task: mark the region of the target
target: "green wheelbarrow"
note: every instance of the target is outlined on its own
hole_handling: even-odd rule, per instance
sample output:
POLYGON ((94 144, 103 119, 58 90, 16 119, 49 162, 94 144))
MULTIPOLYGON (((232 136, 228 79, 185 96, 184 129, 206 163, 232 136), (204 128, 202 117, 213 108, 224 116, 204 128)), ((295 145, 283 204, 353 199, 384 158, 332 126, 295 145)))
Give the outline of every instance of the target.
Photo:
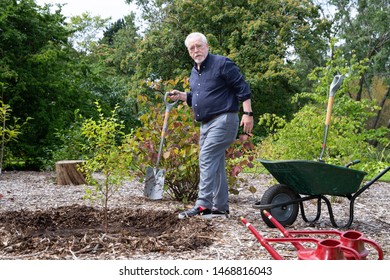
POLYGON ((318 161, 290 160, 271 161, 259 159, 262 164, 279 183, 268 188, 264 193, 260 201, 256 202, 253 207, 261 210, 262 220, 270 227, 275 227, 263 213, 263 210, 267 210, 278 222, 284 226, 292 225, 295 221, 298 215, 300 208, 303 221, 310 223, 314 223, 318 221, 321 215, 321 201, 325 202, 329 213, 330 220, 333 226, 337 228, 347 228, 351 226, 354 218, 354 203, 357 197, 389 171, 390 165, 371 180, 364 184, 362 183, 366 173, 362 171, 349 168, 350 166, 360 161, 355 161, 345 166, 338 166, 318 161), (347 222, 341 226, 336 223, 331 203, 327 196, 338 196, 349 200, 349 218, 347 222), (310 200, 317 200, 317 212, 314 219, 309 220, 305 213, 303 202, 310 200))
POLYGON ((253 207, 261 210, 262 220, 270 227, 275 227, 263 213, 263 210, 267 210, 278 222, 284 226, 288 226, 294 223, 297 217, 300 207, 302 217, 305 222, 313 223, 319 220, 321 213, 321 201, 326 203, 332 225, 337 228, 348 228, 352 224, 354 216, 354 203, 357 197, 368 188, 388 171, 390 167, 385 168, 383 171, 370 181, 363 185, 362 184, 364 178, 367 174, 362 171, 349 168, 351 166, 359 162, 358 160, 350 163, 345 166, 338 166, 325 163, 322 158, 326 148, 326 143, 328 131, 330 124, 332 109, 336 92, 340 87, 344 78, 342 75, 336 75, 333 80, 330 86, 324 133, 321 152, 318 161, 290 160, 271 161, 262 159, 259 160, 263 165, 279 183, 266 190, 260 201, 256 202, 253 207), (349 218, 346 224, 342 226, 338 225, 335 220, 330 200, 325 195, 344 197, 350 201, 349 218), (317 200, 317 212, 315 218, 311 220, 307 219, 302 202, 313 199, 317 200))

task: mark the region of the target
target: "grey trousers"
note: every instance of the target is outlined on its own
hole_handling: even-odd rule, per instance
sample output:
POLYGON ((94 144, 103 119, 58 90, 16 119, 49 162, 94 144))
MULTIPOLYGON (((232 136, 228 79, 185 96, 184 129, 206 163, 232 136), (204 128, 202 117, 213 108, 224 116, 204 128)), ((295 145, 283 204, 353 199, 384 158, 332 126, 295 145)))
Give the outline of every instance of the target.
POLYGON ((238 113, 226 113, 221 115, 220 115, 206 124, 202 124, 200 128, 200 150, 199 157, 200 177, 198 198, 195 205, 205 207, 209 209, 215 209, 221 211, 229 210, 228 199, 228 184, 226 174, 226 161, 225 156, 226 150, 235 140, 237 135, 239 124, 238 113))

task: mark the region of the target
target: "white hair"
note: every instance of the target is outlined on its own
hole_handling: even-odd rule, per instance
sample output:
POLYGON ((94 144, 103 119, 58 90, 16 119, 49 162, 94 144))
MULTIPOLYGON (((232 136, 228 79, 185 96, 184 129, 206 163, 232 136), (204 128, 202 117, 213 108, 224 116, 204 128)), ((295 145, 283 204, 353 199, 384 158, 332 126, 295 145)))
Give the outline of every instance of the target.
POLYGON ((185 45, 188 49, 188 44, 190 40, 196 37, 201 39, 203 43, 208 44, 208 42, 206 36, 204 34, 197 32, 192 32, 194 33, 190 33, 186 38, 185 41, 185 45))

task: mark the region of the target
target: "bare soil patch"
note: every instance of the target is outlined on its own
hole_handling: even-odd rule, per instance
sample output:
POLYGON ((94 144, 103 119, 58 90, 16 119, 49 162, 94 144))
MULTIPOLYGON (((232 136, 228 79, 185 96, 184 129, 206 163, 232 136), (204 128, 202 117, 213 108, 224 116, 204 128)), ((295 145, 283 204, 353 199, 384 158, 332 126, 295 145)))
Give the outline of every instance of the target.
MULTIPOLYGON (((106 233, 102 225, 103 217, 102 209, 82 199, 85 186, 60 186, 55 184, 55 174, 44 172, 5 172, 0 177, 0 259, 173 259, 273 259, 270 255, 240 221, 240 217, 246 217, 264 237, 281 237, 280 231, 268 228, 261 219, 259 211, 251 206, 260 199, 267 186, 274 184, 272 177, 265 175, 247 175, 248 184, 243 185, 239 195, 231 195, 230 204, 232 215, 230 219, 219 218, 208 220, 197 218, 178 220, 176 215, 186 206, 167 197, 160 201, 152 201, 143 197, 143 185, 138 182, 127 182, 111 200, 109 215, 109 229, 106 233), (255 186, 258 190, 254 195, 248 191, 249 186, 255 186)), ((382 247, 385 259, 390 259, 390 221, 389 204, 390 184, 377 182, 357 199, 355 205, 355 217, 351 229, 362 232, 366 238, 372 239, 382 247)), ((325 207, 319 222, 314 225, 307 225, 299 215, 290 230, 332 229, 325 207)), ((284 259, 297 259, 296 249, 288 243, 278 244, 271 244, 284 259)), ((335 216, 339 219, 347 219, 349 204, 345 202, 332 200, 335 216)), ((309 202, 305 204, 307 215, 313 214, 316 206, 309 202)), ((371 260, 377 257, 375 250, 369 247, 371 260)))

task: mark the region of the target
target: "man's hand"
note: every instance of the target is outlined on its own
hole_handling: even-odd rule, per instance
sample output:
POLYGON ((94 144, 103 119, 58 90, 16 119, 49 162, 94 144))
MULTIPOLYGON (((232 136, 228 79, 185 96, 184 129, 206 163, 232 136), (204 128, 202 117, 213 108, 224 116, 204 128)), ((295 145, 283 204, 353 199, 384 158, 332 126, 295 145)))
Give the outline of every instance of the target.
POLYGON ((250 136, 253 136, 252 131, 252 130, 254 126, 254 120, 253 116, 246 115, 244 114, 241 121, 240 126, 243 126, 243 132, 250 136))
POLYGON ((186 101, 187 96, 185 92, 183 92, 176 90, 172 90, 169 94, 170 99, 174 100, 173 101, 179 100, 183 101, 186 101))

